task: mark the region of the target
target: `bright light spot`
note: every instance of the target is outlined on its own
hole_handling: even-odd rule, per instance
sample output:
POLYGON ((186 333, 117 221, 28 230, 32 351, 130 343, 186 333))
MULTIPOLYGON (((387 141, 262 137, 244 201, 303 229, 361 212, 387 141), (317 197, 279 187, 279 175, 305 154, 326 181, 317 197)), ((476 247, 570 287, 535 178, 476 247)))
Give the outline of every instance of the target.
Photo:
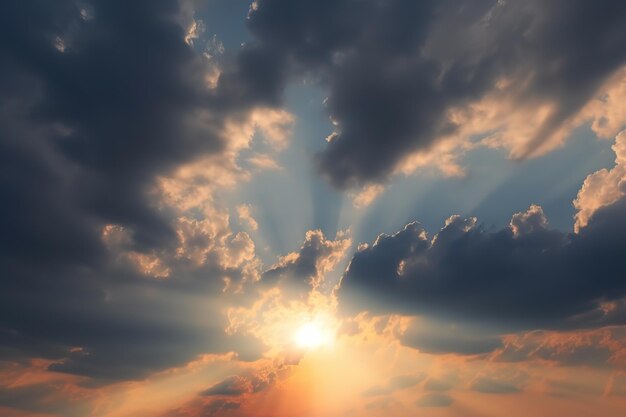
POLYGON ((294 337, 294 340, 297 346, 304 349, 314 349, 331 344, 333 340, 333 334, 332 330, 324 326, 322 322, 318 321, 312 321, 304 324, 299 328, 294 337))

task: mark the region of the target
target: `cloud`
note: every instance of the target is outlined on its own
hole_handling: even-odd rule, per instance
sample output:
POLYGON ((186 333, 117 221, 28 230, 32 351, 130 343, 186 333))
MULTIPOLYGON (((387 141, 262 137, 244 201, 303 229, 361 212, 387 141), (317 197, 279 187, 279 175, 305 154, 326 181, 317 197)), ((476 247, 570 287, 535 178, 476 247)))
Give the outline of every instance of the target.
MULTIPOLYGON (((326 105, 336 130, 315 162, 320 172, 339 188, 363 186, 356 205, 366 205, 384 190, 381 184, 389 175, 435 164, 448 175, 462 175, 457 156, 476 146, 504 146, 517 158, 537 155, 559 145, 572 127, 589 120, 598 135, 607 136, 623 124, 623 79, 616 76, 624 58, 623 8, 611 1, 601 11, 581 2, 511 4, 502 2, 363 2, 357 9, 352 2, 263 0, 254 3, 248 21, 252 37, 235 55, 227 54, 218 38, 205 39, 205 29, 186 1, 59 0, 28 0, 3 4, 0 16, 0 191, 0 361, 18 365, 38 358, 40 370, 59 379, 0 389, 0 403, 28 410, 90 414, 67 398, 89 387, 144 378, 186 365, 210 352, 235 352, 227 356, 245 362, 284 349, 300 324, 321 317, 332 332, 340 325, 333 316, 337 301, 326 292, 336 283, 327 278, 340 264, 352 244, 345 232, 330 239, 318 230, 308 231, 301 247, 264 270, 250 234, 259 228, 247 205, 228 209, 218 193, 250 179, 257 170, 278 168, 274 153, 286 148, 294 117, 281 107, 285 88, 294 78, 308 77, 330 92, 326 105), (305 291, 307 300, 294 300, 285 288, 292 285, 305 291), (465 138, 490 131, 488 137, 474 143, 465 138), (232 231, 233 219, 240 221, 246 231, 232 231), (252 147, 255 140, 265 141, 262 153, 252 147)), ((415 223, 393 236, 385 236, 356 254, 338 292, 342 305, 370 308, 374 297, 380 311, 450 315, 463 320, 492 320, 507 330, 541 325, 552 328, 597 327, 626 320, 622 274, 624 200, 614 184, 607 193, 596 188, 597 180, 617 182, 623 160, 618 136, 616 169, 591 176, 577 202, 581 219, 578 234, 566 235, 549 229, 540 206, 514 215, 508 229, 492 232, 479 227, 475 219, 451 218, 433 240, 415 223)), ((239 398, 261 391, 298 360, 285 355, 267 370, 230 377, 195 395, 200 414, 214 415, 239 409, 239 398)), ((447 338, 433 329, 407 328, 402 343, 427 351, 479 354, 498 346, 489 334, 447 338)), ((543 345, 534 358, 565 362, 591 355, 583 342, 567 356, 559 343, 543 345)), ((379 394, 415 387, 425 375, 398 375, 378 387, 379 394)), ((419 400, 427 405, 450 404, 452 399, 436 392, 419 400)), ((513 339, 506 339, 500 358, 516 356, 513 339)), ((615 363, 624 356, 614 348, 608 361, 615 363)), ((387 335, 395 326, 381 322, 387 335)))
POLYGON ((377 184, 372 184, 374 185, 369 185, 363 188, 359 193, 354 196, 353 201, 353 206, 356 208, 361 208, 369 206, 378 196, 384 192, 384 186, 377 184))
POLYGON ((240 408, 240 403, 232 401, 222 400, 216 400, 211 402, 204 407, 207 416, 214 416, 223 411, 236 410, 240 408))
POLYGON ((429 161, 441 165, 444 171, 458 174, 461 170, 453 160, 471 146, 502 146, 517 160, 540 155, 560 145, 575 126, 591 121, 602 137, 626 121, 621 110, 606 110, 620 94, 621 82, 614 78, 626 61, 626 31, 621 23, 625 12, 619 1, 606 1, 601 8, 584 1, 518 2, 462 0, 414 2, 405 0, 378 2, 322 1, 256 0, 248 17, 248 26, 256 41, 252 47, 268 86, 282 87, 283 83, 266 73, 267 59, 272 61, 284 78, 308 76, 328 90, 325 106, 335 130, 317 160, 319 170, 333 185, 342 188, 380 183, 399 170, 407 171, 429 161), (445 149, 439 147, 446 141, 453 145, 445 149))
POLYGON ((513 216, 510 227, 502 230, 486 230, 473 218, 450 217, 443 228, 431 240, 419 223, 411 223, 394 235, 380 235, 373 245, 363 248, 354 255, 338 289, 340 308, 350 312, 367 311, 383 314, 425 315, 460 324, 480 323, 493 326, 503 332, 538 328, 563 329, 581 327, 599 327, 614 323, 625 323, 620 308, 608 309, 601 307, 607 302, 619 304, 626 294, 622 278, 625 266, 621 253, 626 245, 626 200, 622 199, 597 211, 587 226, 574 235, 549 229, 541 210, 536 206, 513 216))
POLYGON ((623 196, 626 185, 626 131, 621 131, 615 139, 615 143, 612 148, 616 154, 615 163, 615 167, 609 170, 603 169, 587 176, 573 204, 578 210, 575 217, 576 221, 574 227, 577 232, 581 227, 585 227, 594 213, 599 209, 615 202, 623 196))
POLYGON ((559 330, 578 328, 599 328, 610 324, 626 324, 626 288, 620 278, 626 267, 620 255, 626 245, 626 201, 621 190, 622 133, 615 139, 616 168, 591 174, 585 181, 574 203, 578 208, 576 233, 567 234, 551 229, 541 207, 533 204, 526 211, 514 214, 507 229, 488 230, 478 224, 476 218, 450 217, 440 231, 431 238, 418 222, 410 223, 393 235, 380 235, 372 245, 361 245, 353 257, 337 289, 340 309, 351 313, 366 311, 376 314, 426 315, 431 322, 414 321, 400 336, 403 343, 429 352, 477 354, 491 351, 499 347, 501 334, 540 328, 559 330))
POLYGON ((520 389, 511 383, 500 381, 496 379, 483 376, 481 376, 472 381, 470 387, 472 390, 484 393, 495 394, 505 394, 516 393, 520 391, 520 389))
POLYGON ((0 387, 0 407, 8 407, 12 409, 22 410, 29 415, 36 413, 65 413, 62 415, 78 415, 82 412, 88 412, 87 407, 79 405, 76 398, 72 398, 72 396, 64 396, 60 388, 50 384, 39 384, 35 385, 11 388, 0 387))
POLYGON ((201 396, 239 396, 249 391, 249 388, 245 379, 237 376, 232 376, 222 381, 217 383, 209 388, 205 390, 200 393, 201 396))
POLYGON ((215 191, 231 188, 251 175, 237 163, 240 153, 250 147, 256 132, 267 144, 268 152, 285 148, 293 118, 263 91, 265 85, 238 79, 249 70, 238 67, 251 62, 244 52, 240 60, 208 58, 194 48, 203 35, 187 3, 175 0, 129 2, 117 1, 60 1, 53 5, 45 1, 30 0, 3 6, 0 15, 0 165, 0 197, 9 203, 0 207, 0 271, 0 339, 2 360, 17 361, 36 357, 48 360, 52 371, 82 375, 108 382, 139 379, 171 367, 180 366, 207 352, 238 351, 241 359, 259 357, 260 343, 251 337, 224 334, 228 319, 212 300, 229 298, 235 304, 242 283, 258 279, 261 269, 251 237, 245 232, 233 233, 229 226, 230 211, 214 200, 215 191))
POLYGON ((400 342, 404 345, 418 349, 424 353, 437 354, 447 354, 451 353, 465 355, 478 355, 491 352, 497 348, 503 346, 499 336, 495 336, 488 330, 477 327, 466 327, 461 325, 434 320, 434 318, 427 321, 415 320, 402 332, 399 338, 400 342))
POLYGON ((556 364, 562 366, 587 366, 603 368, 621 369, 626 366, 626 328, 621 326, 590 330, 581 330, 573 332, 557 332, 535 331, 514 335, 509 335, 503 338, 503 346, 491 355, 491 360, 503 362, 538 361, 556 364))
POLYGON ((334 273, 338 279, 339 274, 336 270, 341 261, 345 258, 351 245, 351 240, 346 232, 338 232, 334 240, 325 237, 321 230, 309 230, 299 251, 280 256, 278 261, 262 273, 258 281, 247 280, 242 288, 247 304, 231 305, 227 311, 229 322, 226 333, 236 335, 251 335, 263 342, 266 347, 265 356, 280 358, 286 363, 299 362, 302 352, 296 337, 304 327, 313 324, 323 330, 325 340, 330 342, 339 330, 341 324, 335 315, 336 309, 336 299, 332 293, 337 281, 330 278, 334 273))
POLYGON ((510 228, 514 236, 517 237, 529 234, 538 231, 547 229, 548 222, 543 212, 543 210, 539 205, 532 204, 526 212, 517 213, 512 216, 510 223, 510 228))
POLYGON ((237 207, 237 213, 241 224, 247 226, 250 230, 254 231, 258 230, 258 224, 256 220, 252 217, 251 208, 249 205, 241 205, 237 207))
POLYGON ((415 403, 417 407, 446 407, 450 406, 454 403, 454 399, 448 395, 444 394, 432 393, 421 395, 421 397, 415 403))
POLYGON ((345 232, 339 232, 334 240, 327 239, 320 230, 308 230, 304 242, 299 251, 290 253, 280 258, 280 260, 262 275, 262 282, 266 285, 272 285, 282 281, 285 285, 303 286, 307 291, 311 288, 317 288, 324 284, 324 280, 327 273, 333 270, 344 257, 352 242, 345 232))

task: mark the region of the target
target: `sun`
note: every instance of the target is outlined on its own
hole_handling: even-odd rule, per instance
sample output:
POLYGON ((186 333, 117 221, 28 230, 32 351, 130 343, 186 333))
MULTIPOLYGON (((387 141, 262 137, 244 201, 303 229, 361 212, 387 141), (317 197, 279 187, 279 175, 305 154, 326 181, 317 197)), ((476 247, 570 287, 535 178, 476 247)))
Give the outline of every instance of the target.
POLYGON ((294 335, 294 342, 299 348, 306 349, 315 349, 332 344, 333 338, 333 332, 329 328, 325 327, 321 321, 309 321, 300 326, 294 335))

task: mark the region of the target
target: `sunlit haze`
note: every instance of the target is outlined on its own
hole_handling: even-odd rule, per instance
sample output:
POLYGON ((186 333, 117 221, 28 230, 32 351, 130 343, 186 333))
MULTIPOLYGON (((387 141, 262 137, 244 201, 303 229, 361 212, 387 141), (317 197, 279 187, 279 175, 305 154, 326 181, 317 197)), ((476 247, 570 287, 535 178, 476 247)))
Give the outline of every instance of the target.
POLYGON ((294 336, 294 341, 299 347, 307 349, 315 349, 324 346, 332 345, 333 339, 332 330, 324 328, 324 324, 319 321, 311 321, 305 323, 299 328, 294 336))

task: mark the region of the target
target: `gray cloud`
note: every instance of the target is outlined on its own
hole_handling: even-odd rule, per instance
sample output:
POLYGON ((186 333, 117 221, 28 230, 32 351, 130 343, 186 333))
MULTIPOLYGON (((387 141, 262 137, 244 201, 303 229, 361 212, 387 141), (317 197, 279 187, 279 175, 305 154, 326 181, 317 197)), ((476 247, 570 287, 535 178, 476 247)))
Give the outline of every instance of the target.
POLYGON ((421 352, 435 354, 445 354, 452 353, 466 355, 476 355, 488 353, 503 345, 499 336, 495 336, 487 329, 481 329, 477 327, 467 327, 444 322, 440 322, 436 320, 430 320, 427 322, 413 322, 400 337, 400 340, 403 345, 419 349, 421 352))
POLYGON ((325 274, 334 269, 337 264, 345 255, 351 241, 345 234, 340 232, 335 240, 327 239, 320 230, 311 230, 306 233, 304 242, 298 251, 283 257, 274 265, 263 273, 260 284, 264 286, 273 286, 280 283, 286 290, 292 290, 296 293, 305 294, 312 288, 320 288, 325 285, 325 274))
POLYGON ((203 407, 206 416, 208 417, 221 414, 221 412, 231 410, 236 410, 240 408, 240 403, 221 399, 219 399, 211 402, 203 407))
POLYGON ((249 18, 248 25, 256 40, 259 53, 265 52, 287 74, 309 74, 328 90, 327 110, 336 127, 335 134, 317 160, 320 172, 339 188, 384 180, 408 153, 430 150, 442 137, 459 131, 462 127, 450 114, 451 109, 462 108, 496 91, 514 101, 513 112, 529 107, 535 111, 542 105, 552 106, 552 111, 516 153, 520 159, 530 155, 552 138, 569 119, 580 111, 606 79, 626 61, 626 30, 622 24, 626 9, 619 0, 542 2, 538 1, 453 0, 447 1, 326 1, 257 0, 249 18))
MULTIPOLYGON (((175 279, 157 281, 118 261, 126 253, 155 256, 173 252, 179 244, 175 216, 153 196, 157 178, 204 155, 222 156, 231 140, 224 130, 229 120, 243 121, 251 110, 276 100, 264 93, 265 80, 243 82, 239 77, 253 70, 245 51, 238 62, 229 63, 229 74, 217 88, 210 88, 206 80, 214 67, 185 42, 186 28, 179 0, 138 1, 48 1, 28 0, 0 5, 0 197, 3 203, 0 209, 0 355, 9 361, 35 356, 54 360, 51 370, 90 376, 106 381, 141 378, 155 371, 182 364, 207 351, 224 352, 241 345, 243 359, 258 355, 260 345, 249 339, 224 335, 225 317, 187 296, 199 292, 206 295, 219 294, 224 278, 240 283, 243 272, 240 264, 221 261, 212 253, 200 267, 168 257, 175 279), (113 250, 103 245, 102 230, 109 223, 126 230, 129 242, 113 250), (202 323, 194 319, 200 311, 205 316, 202 323)), ((245 240, 230 235, 232 246, 245 240)))
POLYGON ((454 403, 454 399, 450 396, 445 394, 433 393, 428 393, 430 394, 425 394, 418 399, 415 404, 419 407, 446 407, 450 406, 454 403))
POLYGON ((559 329, 602 326, 624 322, 620 308, 608 310, 600 308, 603 302, 619 302, 626 294, 623 276, 626 265, 621 254, 626 246, 626 198, 621 200, 596 212, 588 225, 577 234, 565 234, 545 227, 545 222, 537 222, 533 207, 524 216, 514 216, 513 228, 492 231, 476 225, 476 220, 451 217, 444 228, 431 240, 418 223, 411 223, 393 236, 381 235, 374 244, 357 252, 352 259, 338 290, 340 304, 345 311, 367 310, 376 313, 425 314, 456 323, 492 325, 490 332, 507 332, 538 327, 559 329), (534 227, 526 225, 528 220, 534 227))
POLYGON ((518 387, 508 382, 502 381, 489 377, 481 376, 472 381, 470 387, 472 390, 484 393, 495 394, 506 394, 519 392, 520 390, 518 387))
POLYGON ((239 396, 249 391, 247 384, 247 381, 240 377, 236 376, 232 376, 221 381, 200 393, 201 396, 239 396))
POLYGON ((507 362, 516 362, 533 360, 546 361, 562 366, 591 366, 599 368, 624 368, 626 364, 621 358, 626 346, 626 326, 612 326, 604 328, 585 331, 567 332, 557 332, 533 331, 517 335, 506 336, 502 348, 496 350, 491 357, 494 361, 507 362))

